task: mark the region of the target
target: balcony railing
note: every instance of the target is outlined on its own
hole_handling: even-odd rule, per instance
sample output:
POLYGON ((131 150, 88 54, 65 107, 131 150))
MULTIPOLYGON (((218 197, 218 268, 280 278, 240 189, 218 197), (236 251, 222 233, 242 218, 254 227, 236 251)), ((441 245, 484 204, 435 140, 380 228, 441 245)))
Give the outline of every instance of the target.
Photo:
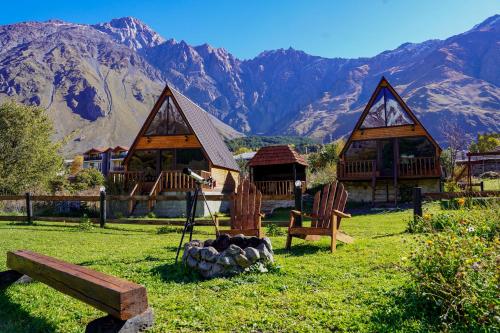
POLYGON ((102 156, 100 155, 84 155, 84 161, 98 161, 102 160, 102 156))
POLYGON ((339 162, 338 166, 339 174, 339 178, 370 178, 378 176, 379 174, 376 169, 376 160, 348 160, 339 162))
POLYGON ((401 157, 399 163, 399 175, 402 177, 430 176, 439 176, 440 174, 439 162, 436 161, 435 157, 415 157, 411 158, 401 157))
MULTIPOLYGON (((280 180, 278 181, 255 181, 253 182, 258 190, 264 195, 271 196, 294 196, 294 180, 280 180)), ((302 180, 302 191, 304 192, 306 188, 306 182, 302 180)))
MULTIPOLYGON (((435 157, 401 157, 397 163, 398 177, 407 177, 409 178, 431 176, 440 176, 440 167, 438 162, 435 157)), ((340 179, 372 179, 381 176, 380 172, 377 168, 376 160, 350 160, 346 161, 340 161, 338 165, 338 174, 340 179)))

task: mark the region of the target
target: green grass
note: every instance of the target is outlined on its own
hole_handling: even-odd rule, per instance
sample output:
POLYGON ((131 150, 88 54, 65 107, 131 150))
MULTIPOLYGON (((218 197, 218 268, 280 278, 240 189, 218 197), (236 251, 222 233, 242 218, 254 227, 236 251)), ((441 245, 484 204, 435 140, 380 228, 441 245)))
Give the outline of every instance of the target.
MULTIPOLYGON (((70 224, 54 223, 40 223, 30 226, 0 222, 0 253, 17 249, 28 249, 140 283, 147 288, 150 303, 155 312, 156 323, 152 332, 285 332, 378 331, 423 332, 437 330, 411 308, 410 300, 402 292, 408 283, 408 277, 400 267, 403 257, 407 257, 416 238, 404 232, 411 211, 358 216, 343 221, 343 230, 356 238, 352 245, 339 245, 336 254, 329 254, 329 240, 325 238, 318 242, 310 243, 295 239, 290 252, 284 250, 285 236, 272 237, 276 262, 281 268, 272 273, 241 275, 233 278, 204 281, 185 275, 179 267, 174 265, 175 252, 180 236, 178 227, 172 227, 165 233, 157 234, 158 226, 112 225, 105 229, 95 229, 85 232, 70 224)), ((99 311, 52 289, 41 283, 14 285, 0 292, 0 332, 82 332, 88 322, 102 315, 99 311)), ((211 227, 198 227, 194 238, 203 239, 212 237, 211 227)), ((5 260, 0 260, 0 271, 5 269, 5 260)))

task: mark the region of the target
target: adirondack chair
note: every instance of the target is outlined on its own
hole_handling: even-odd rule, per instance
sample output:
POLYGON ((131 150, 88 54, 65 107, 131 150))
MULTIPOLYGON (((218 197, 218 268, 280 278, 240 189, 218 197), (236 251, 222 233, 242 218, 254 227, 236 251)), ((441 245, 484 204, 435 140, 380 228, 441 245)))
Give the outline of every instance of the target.
POLYGON ((261 192, 256 189, 255 185, 251 183, 248 179, 244 179, 239 185, 236 193, 233 193, 230 200, 231 228, 230 230, 221 230, 220 233, 232 235, 241 234, 248 236, 264 237, 261 226, 261 219, 264 215, 260 212, 262 196, 261 192))
POLYGON ((336 244, 337 240, 347 243, 353 243, 353 238, 339 231, 340 223, 342 218, 350 218, 352 215, 344 213, 344 210, 348 194, 342 183, 335 182, 325 185, 322 191, 317 192, 314 199, 312 214, 308 215, 296 210, 291 210, 286 248, 290 249, 293 237, 309 240, 317 240, 322 236, 327 236, 331 237, 331 252, 336 251, 336 244), (311 227, 299 227, 295 225, 296 218, 300 216, 312 218, 311 227))

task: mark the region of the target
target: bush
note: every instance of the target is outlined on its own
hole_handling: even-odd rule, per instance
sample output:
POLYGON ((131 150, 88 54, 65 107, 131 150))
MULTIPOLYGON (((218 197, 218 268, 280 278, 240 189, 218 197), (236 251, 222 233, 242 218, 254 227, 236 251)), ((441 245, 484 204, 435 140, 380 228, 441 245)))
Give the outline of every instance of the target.
POLYGON ((92 222, 89 217, 85 214, 84 214, 80 221, 79 225, 78 226, 79 230, 84 231, 89 231, 93 229, 94 227, 92 222))
POLYGON ((81 170, 75 177, 72 186, 75 191, 80 191, 93 188, 104 185, 105 179, 101 172, 96 169, 91 168, 81 170))
POLYGON ((267 225, 266 230, 266 235, 271 236, 282 236, 286 234, 287 233, 275 224, 270 223, 270 224, 267 225))
POLYGON ((414 232, 430 232, 427 239, 422 243, 412 255, 410 260, 411 264, 410 274, 415 284, 417 294, 428 301, 429 307, 437 310, 446 330, 454 326, 460 326, 467 330, 487 330, 495 327, 500 329, 500 304, 498 296, 500 291, 499 287, 500 277, 498 273, 500 242, 500 210, 497 205, 491 205, 485 208, 472 210, 466 209, 433 215, 427 214, 422 218, 410 223, 409 228, 414 232))

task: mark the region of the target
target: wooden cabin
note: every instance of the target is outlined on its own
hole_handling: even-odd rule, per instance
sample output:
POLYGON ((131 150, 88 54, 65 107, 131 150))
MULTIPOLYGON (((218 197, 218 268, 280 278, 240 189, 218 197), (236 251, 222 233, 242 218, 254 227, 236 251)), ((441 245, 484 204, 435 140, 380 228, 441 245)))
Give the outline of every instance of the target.
POLYGON ((214 181, 214 186, 203 190, 214 192, 233 192, 239 181, 239 168, 211 120, 205 111, 186 97, 167 84, 135 139, 124 161, 124 172, 110 174, 116 182, 121 181, 131 194, 147 194, 154 196, 163 192, 184 192, 194 189, 195 184, 193 180, 181 172, 185 168, 190 168, 205 178, 212 177, 214 181))
POLYGON ((340 160, 337 170, 338 179, 347 186, 350 200, 362 202, 388 202, 411 201, 411 189, 415 186, 421 186, 424 192, 440 192, 441 169, 439 160, 441 148, 386 79, 383 76, 379 83, 349 137, 340 155, 340 160))
POLYGON ((262 193, 266 197, 270 199, 290 199, 293 195, 295 181, 300 180, 305 191, 306 185, 306 171, 308 164, 303 156, 298 153, 290 145, 278 145, 260 148, 255 155, 248 163, 250 179, 262 193))

